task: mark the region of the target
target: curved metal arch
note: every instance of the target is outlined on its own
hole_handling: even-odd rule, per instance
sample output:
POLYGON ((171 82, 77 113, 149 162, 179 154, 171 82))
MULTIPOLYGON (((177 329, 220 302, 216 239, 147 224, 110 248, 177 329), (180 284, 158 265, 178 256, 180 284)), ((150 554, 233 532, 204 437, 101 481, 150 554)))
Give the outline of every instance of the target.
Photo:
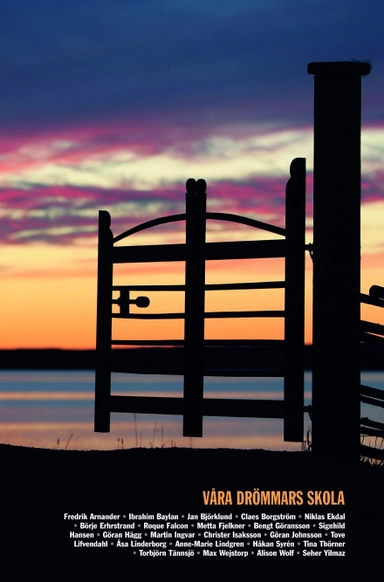
POLYGON ((186 219, 186 213, 183 214, 173 215, 151 220, 140 224, 126 231, 115 237, 114 236, 113 242, 115 243, 125 238, 143 230, 149 229, 149 228, 160 225, 180 221, 186 219))
MULTIPOLYGON (((276 226, 243 216, 229 213, 207 212, 206 215, 206 219, 220 220, 237 223, 273 233, 281 236, 285 236, 286 232, 284 228, 276 226)), ((186 213, 173 215, 151 220, 140 224, 122 233, 114 238, 113 241, 115 243, 138 232, 163 224, 181 221, 186 219, 186 213)))
POLYGON ((284 228, 268 224, 257 220, 234 214, 228 213, 206 212, 206 218, 209 219, 220 220, 238 223, 242 224, 270 232, 278 235, 285 236, 286 232, 284 228))

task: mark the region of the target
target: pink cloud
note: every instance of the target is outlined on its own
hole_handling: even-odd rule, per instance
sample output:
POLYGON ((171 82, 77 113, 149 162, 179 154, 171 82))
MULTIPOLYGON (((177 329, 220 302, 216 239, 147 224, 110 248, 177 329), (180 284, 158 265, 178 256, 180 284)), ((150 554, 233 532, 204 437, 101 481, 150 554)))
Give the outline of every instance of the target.
MULTIPOLYGON (((45 240, 53 243, 68 244, 75 239, 94 237, 97 232, 97 218, 99 209, 108 208, 112 216, 114 233, 118 233, 157 216, 148 215, 153 205, 163 208, 158 215, 170 215, 184 211, 185 186, 172 185, 147 191, 112 189, 83 188, 67 186, 35 187, 29 190, 24 190, 7 188, 0 191, 2 210, 0 237, 1 242, 25 243, 35 240, 45 240), (128 203, 133 204, 135 213, 122 215, 119 206, 128 203)), ((276 224, 284 225, 284 206, 285 180, 263 178, 240 183, 228 181, 208 185, 208 211, 216 211, 219 204, 219 211, 255 216, 262 220, 268 221, 272 216, 276 224)))
MULTIPOLYGON (((108 208, 112 214, 114 232, 120 232, 157 216, 149 215, 153 207, 161 208, 159 216, 183 212, 184 205, 185 183, 156 187, 150 190, 136 190, 130 187, 112 188, 83 187, 70 185, 43 186, 38 184, 28 184, 28 189, 14 188, 7 186, 0 188, 0 242, 24 244, 36 240, 47 241, 60 244, 70 244, 74 239, 94 237, 97 232, 97 215, 99 209, 108 208), (128 203, 135 205, 133 215, 120 209, 128 203)), ((212 127, 202 124, 191 127, 173 126, 160 121, 142 120, 135 122, 94 124, 55 130, 46 130, 36 133, 26 132, 0 138, 0 179, 5 180, 8 174, 16 174, 32 168, 42 167, 49 163, 76 168, 85 160, 126 150, 141 156, 151 156, 170 150, 172 154, 187 159, 196 154, 192 147, 198 147, 202 140, 212 135, 212 127)), ((239 180, 208 181, 208 210, 226 212, 255 217, 280 226, 284 226, 285 202, 285 186, 290 174, 287 166, 287 175, 283 177, 260 176, 239 180)), ((363 174, 362 189, 362 202, 383 200, 384 184, 384 170, 378 170, 373 174, 363 174)), ((216 128, 218 135, 229 136, 235 141, 254 135, 255 128, 239 125, 230 129, 216 128)), ((307 215, 312 216, 312 173, 307 174, 307 215)), ((269 155, 274 156, 273 145, 269 155)))

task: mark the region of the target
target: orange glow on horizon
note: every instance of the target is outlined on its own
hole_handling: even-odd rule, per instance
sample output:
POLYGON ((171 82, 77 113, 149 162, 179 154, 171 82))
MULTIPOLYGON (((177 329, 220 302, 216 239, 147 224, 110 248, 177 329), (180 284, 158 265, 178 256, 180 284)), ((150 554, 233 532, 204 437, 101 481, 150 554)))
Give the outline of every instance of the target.
MULTIPOLYGON (((28 264, 27 274, 21 272, 3 277, 1 310, 2 334, 0 349, 32 348, 94 349, 96 334, 96 311, 97 277, 95 260, 85 260, 83 271, 81 262, 75 263, 70 273, 70 260, 63 254, 63 265, 68 262, 65 272, 59 277, 60 263, 50 262, 44 270, 41 263, 28 264)), ((263 259, 240 261, 210 261, 207 265, 207 283, 228 282, 276 281, 284 279, 284 260, 269 260, 263 259)), ((206 319, 206 339, 283 339, 283 318, 261 318, 206 319)), ((280 310, 284 309, 283 289, 269 290, 235 291, 206 291, 206 312, 227 311, 280 310)), ((183 339, 183 320, 125 320, 113 319, 115 339, 183 339)), ((183 264, 159 264, 148 265, 118 266, 115 284, 184 284, 183 264)), ((147 309, 132 308, 132 312, 153 313, 184 312, 184 294, 180 292, 148 293, 151 303, 147 309)), ((310 343, 310 327, 306 332, 306 342, 310 343)), ((134 292, 132 296, 145 295, 145 292, 134 292)), ((43 249, 35 256, 43 256, 43 249)), ((34 256, 30 248, 29 255, 34 256)), ((56 255, 60 256, 59 248, 56 255)))
MULTIPOLYGON (((40 244, 5 246, 1 247, 2 265, 2 290, 0 308, 2 331, 0 342, 0 349, 36 348, 94 349, 96 336, 97 254, 97 240, 88 241, 87 246, 75 245, 67 246, 40 244)), ((267 281, 284 280, 284 259, 256 260, 222 261, 208 261, 206 268, 206 283, 267 281)), ((206 339, 283 339, 283 320, 270 318, 236 319, 225 320, 206 319, 206 339)), ((244 292, 206 292, 206 311, 283 309, 283 290, 256 290, 244 292)), ((115 271, 116 277, 115 284, 184 284, 184 265, 180 263, 157 264, 116 265, 115 271)), ((114 320, 114 326, 119 335, 116 339, 183 339, 183 321, 114 320)), ((362 255, 362 293, 368 293, 371 285, 384 285, 382 270, 384 256, 379 244, 362 255)), ((151 306, 142 312, 168 312, 183 311, 183 293, 150 293, 151 306)), ((311 344, 312 296, 312 262, 306 253, 306 318, 305 343, 311 344)), ((361 317, 377 322, 384 319, 381 314, 364 305, 361 317)), ((138 291, 137 295, 146 294, 138 291)))

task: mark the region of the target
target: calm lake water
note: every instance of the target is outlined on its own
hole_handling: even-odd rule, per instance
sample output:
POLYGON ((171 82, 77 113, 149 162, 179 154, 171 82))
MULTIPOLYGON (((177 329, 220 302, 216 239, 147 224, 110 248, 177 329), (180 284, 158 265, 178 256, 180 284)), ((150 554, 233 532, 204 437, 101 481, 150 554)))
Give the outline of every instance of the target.
MULTIPOLYGON (((93 429, 94 387, 94 373, 89 371, 0 371, 0 442, 8 444, 59 449, 110 449, 140 447, 185 447, 261 448, 273 450, 300 450, 301 444, 283 442, 283 421, 272 419, 240 419, 209 417, 204 418, 204 436, 200 438, 182 438, 182 418, 177 416, 111 414, 111 432, 107 434, 95 433, 93 429)), ((283 384, 280 378, 249 379, 245 378, 210 378, 205 381, 205 395, 209 397, 232 398, 283 399, 283 384)), ((177 396, 182 394, 182 378, 170 376, 122 375, 114 374, 113 379, 113 393, 139 395, 177 396)), ((384 390, 384 372, 363 372, 362 383, 384 390)), ((362 404, 361 415, 383 422, 384 413, 382 409, 362 404)), ((311 373, 305 374, 305 404, 311 404, 311 373)), ((310 426, 310 419, 305 414, 305 433, 310 426)))

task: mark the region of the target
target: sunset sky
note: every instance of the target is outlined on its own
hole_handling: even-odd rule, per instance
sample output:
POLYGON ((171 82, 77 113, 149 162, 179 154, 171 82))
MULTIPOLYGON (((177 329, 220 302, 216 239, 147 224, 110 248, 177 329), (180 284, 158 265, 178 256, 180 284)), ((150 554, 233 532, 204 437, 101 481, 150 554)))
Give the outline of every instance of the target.
MULTIPOLYGON (((384 285, 384 4, 375 0, 291 0, 206 0, 202 3, 183 0, 140 1, 106 0, 83 1, 21 0, 3 3, 0 12, 0 223, 1 325, 0 348, 40 347, 91 348, 95 346, 96 302, 97 224, 98 209, 110 210, 115 235, 143 221, 184 211, 185 182, 190 176, 207 180, 208 210, 241 214, 284 227, 284 191, 292 158, 307 158, 308 243, 312 240, 313 77, 307 74, 307 63, 317 61, 370 60, 372 72, 362 83, 362 291, 367 292, 371 284, 384 285)), ((160 265, 150 271, 137 266, 129 275, 122 269, 121 279, 139 283, 183 282, 182 269, 160 265)), ((281 262, 231 266, 231 279, 238 281, 264 280, 281 279, 281 262)), ((209 299, 216 308, 243 309, 246 304, 258 309, 281 299, 261 295, 243 297, 235 307, 230 299, 209 299)), ((179 241, 182 233, 170 227, 137 236, 140 243, 179 241)), ((232 239, 249 234, 243 229, 210 230, 209 240, 232 239)), ((208 282, 226 280, 222 265, 208 265, 208 282)), ((307 343, 311 341, 310 316, 311 264, 308 257, 307 343)), ((239 337, 251 336, 252 330, 238 322, 230 330, 239 337)), ((137 337, 156 337, 163 332, 140 327, 137 337)), ((211 338, 228 332, 228 326, 206 330, 211 338)), ((281 332, 278 325, 259 331, 270 338, 281 332)), ((166 328, 171 337, 181 333, 180 329, 166 328)))

